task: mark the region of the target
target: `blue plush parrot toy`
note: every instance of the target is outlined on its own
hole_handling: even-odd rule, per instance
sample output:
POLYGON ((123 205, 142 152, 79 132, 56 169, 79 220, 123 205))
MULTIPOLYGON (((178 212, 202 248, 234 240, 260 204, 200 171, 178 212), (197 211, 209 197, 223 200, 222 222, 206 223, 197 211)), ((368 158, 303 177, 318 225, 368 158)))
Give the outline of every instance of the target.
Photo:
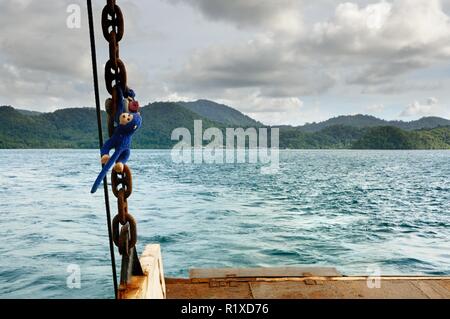
POLYGON ((133 101, 133 107, 130 107, 128 111, 125 107, 124 98, 130 98, 134 100, 135 94, 132 90, 127 90, 125 96, 120 88, 117 88, 118 91, 119 103, 115 121, 117 126, 112 137, 106 141, 101 149, 102 164, 104 164, 104 166, 97 178, 91 190, 91 193, 95 193, 108 172, 113 166, 115 164, 114 170, 118 172, 123 172, 124 166, 127 162, 130 156, 130 151, 133 134, 142 126, 142 119, 138 110, 138 105, 136 101, 133 101), (109 156, 109 152, 114 148, 115 150, 113 154, 110 158, 109 156))

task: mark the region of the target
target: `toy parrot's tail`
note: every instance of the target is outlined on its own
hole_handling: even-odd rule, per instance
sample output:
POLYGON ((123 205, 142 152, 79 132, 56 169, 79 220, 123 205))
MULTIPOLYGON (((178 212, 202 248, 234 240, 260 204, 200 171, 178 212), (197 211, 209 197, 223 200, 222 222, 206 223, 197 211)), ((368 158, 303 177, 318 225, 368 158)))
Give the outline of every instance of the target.
POLYGON ((112 167, 119 157, 120 156, 120 152, 116 151, 110 158, 106 164, 104 166, 102 170, 98 176, 91 190, 91 193, 95 193, 102 182, 106 176, 108 172, 112 167))

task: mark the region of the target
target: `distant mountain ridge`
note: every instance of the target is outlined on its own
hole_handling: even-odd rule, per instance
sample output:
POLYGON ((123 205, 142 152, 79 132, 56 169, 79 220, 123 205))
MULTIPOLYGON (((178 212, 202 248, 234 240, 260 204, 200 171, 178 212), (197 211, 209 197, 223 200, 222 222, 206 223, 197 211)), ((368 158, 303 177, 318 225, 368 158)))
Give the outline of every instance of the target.
MULTIPOLYGON (((294 127, 304 132, 318 132, 328 127, 337 126, 347 126, 359 128, 363 128, 383 126, 391 126, 410 131, 424 129, 431 129, 439 127, 450 126, 450 120, 439 117, 424 117, 418 120, 408 121, 410 122, 396 120, 390 121, 385 120, 369 115, 356 114, 358 115, 342 115, 320 122, 309 123, 299 126, 294 127)), ((256 120, 229 106, 204 99, 199 100, 190 102, 156 102, 148 104, 147 106, 159 104, 176 104, 198 115, 203 118, 232 127, 260 127, 267 126, 256 120)), ((19 112, 25 115, 29 115, 36 116, 43 113, 19 109, 15 109, 19 112)), ((279 125, 275 127, 293 127, 286 125, 279 125)))
MULTIPOLYGON (((371 116, 356 115, 354 116, 341 116, 319 123, 308 124, 298 127, 280 126, 280 148, 301 149, 349 149, 353 148, 370 149, 378 148, 385 149, 450 149, 450 120, 434 117, 430 117, 411 122, 393 121, 385 121, 371 116)), ((50 113, 43 113, 18 110, 4 105, 0 110, 2 121, 0 128, 0 148, 98 148, 95 108, 81 108, 63 109, 50 113)), ((135 148, 149 148, 164 149, 171 148, 177 141, 171 141, 171 133, 176 128, 184 127, 193 132, 194 120, 203 120, 203 128, 216 127, 224 131, 228 127, 263 127, 261 123, 227 106, 204 100, 194 102, 155 102, 141 108, 141 114, 144 120, 144 124, 135 137, 133 142, 135 148)), ((102 111, 102 116, 105 124, 106 113, 102 111)), ((106 125, 102 128, 106 131, 106 125)))
POLYGON ((444 127, 414 131, 406 131, 396 127, 388 126, 369 128, 364 135, 352 144, 352 149, 436 149, 450 149, 450 127, 444 127))
POLYGON ((188 109, 193 112, 198 114, 213 121, 215 121, 231 127, 260 127, 264 126, 263 124, 226 105, 220 104, 207 100, 199 100, 194 102, 178 102, 176 103, 188 109))
POLYGON ((418 120, 408 122, 400 121, 386 121, 369 115, 365 115, 357 114, 359 115, 340 116, 318 123, 309 123, 295 128, 305 132, 317 132, 325 128, 338 125, 351 126, 351 127, 362 128, 385 126, 390 126, 409 131, 423 129, 432 129, 438 127, 450 126, 450 120, 438 117, 424 117, 418 120))

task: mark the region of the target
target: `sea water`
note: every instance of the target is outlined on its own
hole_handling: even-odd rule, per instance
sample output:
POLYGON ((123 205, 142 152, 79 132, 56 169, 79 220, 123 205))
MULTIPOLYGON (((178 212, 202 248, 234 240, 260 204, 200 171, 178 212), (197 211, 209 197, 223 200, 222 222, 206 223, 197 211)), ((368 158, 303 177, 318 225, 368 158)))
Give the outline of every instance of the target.
MULTIPOLYGON (((165 275, 171 277, 187 277, 190 268, 299 266, 307 265, 336 267, 341 273, 349 275, 370 275, 374 269, 385 275, 450 275, 450 151, 280 151, 280 168, 277 174, 262 174, 259 164, 174 164, 170 151, 134 150, 129 164, 133 170, 134 191, 129 200, 129 211, 138 221, 138 249, 141 253, 146 244, 155 243, 161 244, 165 275)), ((102 188, 94 196, 88 192, 100 169, 98 150, 0 150, 0 298, 112 298, 113 294, 107 230, 102 188), (75 268, 80 285, 71 285, 75 268)), ((111 197, 112 214, 117 212, 115 198, 111 197)), ((121 257, 116 255, 118 266, 121 257)))

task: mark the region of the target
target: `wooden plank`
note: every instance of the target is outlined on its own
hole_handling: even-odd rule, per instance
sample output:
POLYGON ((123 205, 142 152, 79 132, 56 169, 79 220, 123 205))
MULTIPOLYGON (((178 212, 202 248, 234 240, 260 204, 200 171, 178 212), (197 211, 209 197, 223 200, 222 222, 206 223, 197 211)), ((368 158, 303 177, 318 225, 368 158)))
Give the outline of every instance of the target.
POLYGON ((248 268, 238 269, 234 268, 214 269, 194 269, 190 270, 190 279, 200 279, 223 278, 252 278, 263 277, 267 278, 286 277, 310 277, 314 276, 325 277, 337 277, 342 275, 334 268, 328 267, 281 267, 279 268, 248 268))
MULTIPOLYGON (((444 280, 436 281, 436 282, 439 286, 443 288, 447 291, 450 292, 450 277, 449 280, 444 280)), ((449 298, 450 300, 450 295, 449 298)))
POLYGON ((371 288, 367 283, 369 277, 304 277, 298 278, 286 277, 284 278, 223 278, 171 279, 166 282, 168 286, 167 294, 169 299, 208 299, 213 298, 228 299, 245 298, 268 299, 338 299, 342 298, 351 299, 426 299, 431 298, 436 299, 445 298, 450 299, 450 277, 382 277, 380 288, 371 288))
POLYGON ((444 299, 449 298, 450 295, 449 292, 444 289, 438 285, 434 285, 434 281, 412 281, 412 284, 423 292, 428 298, 433 299, 444 299))
POLYGON ((179 283, 174 282, 167 285, 167 298, 170 299, 253 299, 253 297, 248 282, 239 282, 232 285, 212 285, 209 283, 179 283))
MULTIPOLYGON (((325 281, 365 281, 369 280, 369 277, 354 277, 350 276, 344 277, 345 276, 335 277, 324 277, 312 276, 310 277, 302 277, 298 278, 292 277, 263 278, 244 278, 243 280, 261 281, 268 282, 273 282, 296 281, 303 282, 308 280, 325 281)), ((450 277, 414 277, 410 276, 404 277, 384 277, 384 276, 380 279, 390 281, 433 281, 445 285, 447 281, 450 281, 450 277)), ((197 279, 194 281, 203 280, 201 279, 197 279)), ((209 279, 203 279, 206 280, 211 280, 209 279)))
POLYGON ((148 245, 144 251, 140 259, 142 268, 148 279, 147 284, 147 291, 144 299, 166 299, 166 290, 164 274, 161 252, 160 245, 148 245))
POLYGON ((131 279, 131 283, 127 285, 126 289, 119 291, 119 299, 166 299, 166 288, 163 268, 160 245, 147 245, 140 259, 142 270, 143 268, 144 276, 135 276, 131 279))

